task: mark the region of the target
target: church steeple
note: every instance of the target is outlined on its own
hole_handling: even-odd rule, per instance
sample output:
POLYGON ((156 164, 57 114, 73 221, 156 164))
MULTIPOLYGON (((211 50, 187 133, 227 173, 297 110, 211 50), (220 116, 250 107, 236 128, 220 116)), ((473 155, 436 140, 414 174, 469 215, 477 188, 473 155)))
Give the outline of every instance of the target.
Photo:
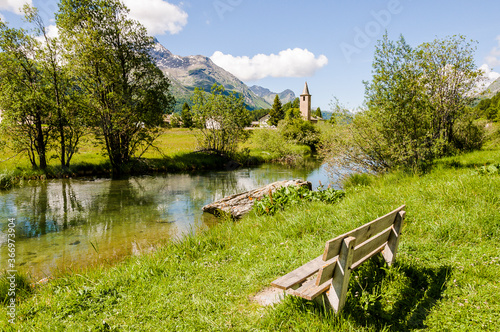
POLYGON ((306 80, 304 88, 302 95, 310 95, 307 82, 306 80))
POLYGON ((305 82, 305 84, 303 92, 300 96, 300 111, 303 119, 307 121, 311 121, 311 95, 310 95, 307 82, 305 82))

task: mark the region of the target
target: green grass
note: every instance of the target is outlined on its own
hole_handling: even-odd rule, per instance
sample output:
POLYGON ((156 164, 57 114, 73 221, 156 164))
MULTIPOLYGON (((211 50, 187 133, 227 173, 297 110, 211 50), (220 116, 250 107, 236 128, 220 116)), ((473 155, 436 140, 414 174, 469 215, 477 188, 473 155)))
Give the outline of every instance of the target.
MULTIPOLYGON (((153 253, 130 258, 111 267, 94 268, 86 272, 59 277, 36 289, 31 297, 22 300, 17 309, 17 331, 75 331, 108 330, 145 331, 291 331, 412 331, 425 329, 431 331, 497 331, 500 321, 500 175, 480 175, 471 167, 453 167, 443 162, 435 170, 423 176, 413 176, 400 172, 373 178, 363 186, 352 186, 346 189, 346 198, 334 205, 315 202, 289 208, 271 217, 252 214, 238 222, 224 221, 211 229, 169 244, 153 253), (392 210, 405 203, 407 213, 395 266, 387 268, 381 259, 375 258, 362 265, 351 277, 345 310, 338 317, 314 303, 290 297, 273 307, 262 307, 252 301, 252 296, 269 285, 271 281, 314 258, 322 252, 325 241, 348 231, 392 210)), ((471 162, 480 164, 498 152, 484 151, 456 158, 460 165, 467 165, 471 162)), ((6 324, 5 308, 0 308, 0 324, 6 324)))
MULTIPOLYGON (((155 142, 156 149, 151 148, 144 154, 143 158, 161 158, 165 156, 172 157, 192 152, 196 150, 196 139, 193 131, 187 129, 176 128, 172 129, 164 129, 159 137, 155 142)), ((99 165, 107 163, 108 159, 103 153, 104 150, 102 145, 98 144, 95 138, 91 133, 82 138, 79 147, 79 151, 72 157, 71 164, 76 165, 86 164, 93 165, 99 165)), ((0 171, 19 169, 30 169, 31 165, 26 155, 21 154, 14 158, 8 159, 15 155, 12 151, 5 149, 2 159, 7 161, 0 163, 0 171)), ((60 163, 56 156, 56 151, 49 151, 48 156, 48 166, 57 167, 60 163)))

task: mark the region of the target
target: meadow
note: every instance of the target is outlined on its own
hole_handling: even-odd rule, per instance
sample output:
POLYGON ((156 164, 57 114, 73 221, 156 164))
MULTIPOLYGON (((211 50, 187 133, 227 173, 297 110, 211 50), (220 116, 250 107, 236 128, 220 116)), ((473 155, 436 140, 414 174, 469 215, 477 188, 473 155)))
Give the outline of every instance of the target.
POLYGON ((60 276, 34 288, 25 285, 16 310, 16 325, 7 325, 6 306, 0 308, 1 329, 29 331, 122 331, 230 331, 412 331, 425 329, 431 331, 497 331, 500 323, 500 173, 481 172, 482 166, 500 161, 500 148, 490 149, 438 160, 434 169, 427 174, 419 176, 402 172, 394 172, 378 176, 355 176, 346 182, 346 197, 336 204, 314 202, 290 207, 271 216, 251 214, 239 221, 223 220, 216 226, 168 244, 154 252, 128 258, 122 262, 110 265, 104 261, 101 266, 60 276), (315 303, 287 296, 281 303, 263 307, 253 300, 256 294, 269 286, 271 281, 319 255, 324 247, 324 242, 388 212, 405 203, 407 213, 395 266, 388 268, 382 259, 374 258, 360 267, 351 277, 346 306, 337 316, 315 303))

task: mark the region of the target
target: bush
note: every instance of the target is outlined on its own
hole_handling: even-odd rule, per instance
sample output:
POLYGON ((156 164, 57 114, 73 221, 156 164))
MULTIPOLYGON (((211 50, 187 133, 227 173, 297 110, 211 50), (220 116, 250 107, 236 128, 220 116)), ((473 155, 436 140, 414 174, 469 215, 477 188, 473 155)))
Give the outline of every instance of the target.
POLYGON ((281 121, 279 125, 278 130, 285 140, 293 142, 297 144, 301 144, 309 146, 313 152, 315 152, 320 142, 320 133, 316 126, 310 122, 304 120, 300 118, 295 118, 290 120, 281 121))
POLYGON ((358 186, 370 186, 373 180, 372 175, 365 173, 353 173, 344 178, 343 183, 343 188, 346 189, 358 186))
POLYGON ((277 155, 277 158, 279 158, 292 154, 292 149, 291 144, 287 142, 277 130, 271 129, 261 129, 253 131, 252 139, 257 145, 261 149, 277 155))
POLYGON ((475 150, 479 150, 482 146, 484 141, 485 135, 485 129, 474 122, 472 117, 462 119, 454 124, 454 143, 455 147, 462 151, 466 152, 475 150))
POLYGON ((319 201, 333 204, 337 202, 345 196, 345 192, 331 188, 326 189, 326 190, 312 191, 303 186, 299 187, 290 186, 281 188, 269 195, 266 195, 260 200, 255 203, 255 207, 257 215, 273 215, 280 210, 284 210, 287 205, 294 205, 302 202, 319 201))

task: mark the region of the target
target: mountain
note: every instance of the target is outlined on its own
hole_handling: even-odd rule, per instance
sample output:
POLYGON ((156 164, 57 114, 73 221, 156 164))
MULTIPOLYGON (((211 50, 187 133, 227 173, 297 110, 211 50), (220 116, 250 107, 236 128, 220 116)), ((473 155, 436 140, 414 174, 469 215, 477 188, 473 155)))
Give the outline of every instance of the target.
POLYGON ((213 63, 211 59, 205 56, 200 55, 183 57, 175 55, 159 43, 156 43, 151 55, 159 68, 167 75, 171 82, 172 86, 172 92, 177 101, 176 106, 176 110, 180 110, 184 102, 188 101, 196 87, 201 88, 210 93, 211 86, 215 83, 221 84, 225 87, 226 91, 233 91, 242 94, 245 102, 249 107, 254 109, 263 108, 269 108, 272 106, 263 98, 258 96, 248 88, 249 87, 236 77, 222 68, 213 63))
POLYGON ((497 94, 499 91, 500 93, 500 78, 498 78, 498 79, 491 83, 483 93, 482 95, 487 98, 491 98, 497 94))
POLYGON ((253 85, 253 86, 249 88, 252 92, 253 92, 258 96, 262 98, 268 103, 272 105, 274 101, 276 95, 278 94, 279 97, 282 104, 284 104, 288 102, 293 101, 296 97, 293 91, 289 89, 287 89, 280 93, 271 92, 269 89, 261 87, 262 86, 253 85))

